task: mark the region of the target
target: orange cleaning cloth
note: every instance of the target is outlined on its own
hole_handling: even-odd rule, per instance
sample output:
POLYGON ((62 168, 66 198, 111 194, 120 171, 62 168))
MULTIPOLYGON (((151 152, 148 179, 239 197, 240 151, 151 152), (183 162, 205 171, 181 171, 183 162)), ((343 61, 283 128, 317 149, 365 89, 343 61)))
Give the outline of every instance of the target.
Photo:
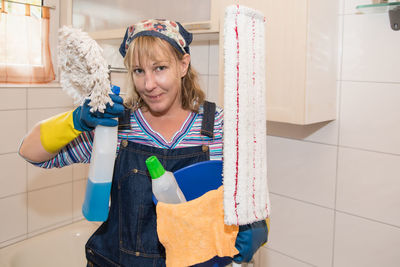
POLYGON ((235 243, 239 228, 235 225, 225 225, 224 220, 223 197, 223 185, 216 190, 212 190, 200 197, 189 202, 178 204, 170 204, 158 202, 156 209, 157 215, 157 230, 159 239, 165 248, 166 252, 166 265, 174 267, 189 266, 207 261, 216 256, 223 257, 232 257, 240 252, 235 248, 235 243))

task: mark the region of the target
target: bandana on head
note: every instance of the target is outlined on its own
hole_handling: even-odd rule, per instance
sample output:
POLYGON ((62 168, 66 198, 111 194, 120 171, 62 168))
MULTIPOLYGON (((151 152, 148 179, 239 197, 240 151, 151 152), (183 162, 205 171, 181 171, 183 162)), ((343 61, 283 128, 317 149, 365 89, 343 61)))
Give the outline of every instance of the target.
POLYGON ((180 23, 168 20, 160 19, 151 19, 149 20, 142 21, 127 28, 124 38, 119 50, 122 56, 125 57, 127 51, 130 44, 136 37, 143 36, 153 36, 161 38, 165 40, 183 54, 190 54, 189 48, 189 44, 191 43, 193 38, 191 33, 187 32, 180 23))

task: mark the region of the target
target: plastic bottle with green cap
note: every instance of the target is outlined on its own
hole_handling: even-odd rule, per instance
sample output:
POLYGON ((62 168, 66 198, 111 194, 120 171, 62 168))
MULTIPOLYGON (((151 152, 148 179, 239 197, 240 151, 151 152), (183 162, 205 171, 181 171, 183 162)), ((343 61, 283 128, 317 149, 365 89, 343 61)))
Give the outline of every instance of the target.
POLYGON ((146 161, 146 165, 149 171, 150 175, 152 179, 152 189, 153 193, 157 200, 166 203, 175 204, 179 203, 186 202, 185 196, 180 189, 172 172, 166 171, 156 156, 150 156, 146 161))

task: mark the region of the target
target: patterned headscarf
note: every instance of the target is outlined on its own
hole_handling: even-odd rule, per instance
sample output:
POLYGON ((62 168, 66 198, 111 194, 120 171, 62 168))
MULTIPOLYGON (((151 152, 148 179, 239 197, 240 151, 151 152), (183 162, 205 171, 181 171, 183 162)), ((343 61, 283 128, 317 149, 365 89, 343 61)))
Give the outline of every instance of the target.
POLYGON ((191 33, 185 30, 182 25, 178 22, 168 20, 160 19, 151 19, 142 21, 127 28, 124 38, 119 50, 122 56, 125 57, 127 51, 130 44, 136 37, 143 36, 155 36, 164 39, 179 51, 183 54, 190 54, 189 45, 192 41, 193 38, 191 33))

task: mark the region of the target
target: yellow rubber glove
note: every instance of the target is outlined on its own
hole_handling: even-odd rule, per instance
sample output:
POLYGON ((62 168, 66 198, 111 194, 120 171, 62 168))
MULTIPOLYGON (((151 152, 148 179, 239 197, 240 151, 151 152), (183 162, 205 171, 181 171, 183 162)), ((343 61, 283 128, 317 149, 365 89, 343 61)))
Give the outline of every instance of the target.
POLYGON ((73 111, 69 111, 64 113, 54 116, 42 122, 40 126, 40 137, 42 145, 45 150, 50 153, 54 153, 58 151, 82 133, 81 131, 75 129, 73 119, 73 111))
POLYGON ((40 126, 40 137, 43 148, 50 153, 54 153, 58 151, 78 136, 84 131, 93 131, 97 125, 101 125, 105 126, 114 127, 118 125, 118 121, 114 119, 122 115, 124 111, 123 100, 120 96, 114 94, 110 94, 110 97, 113 103, 112 106, 107 102, 104 112, 97 111, 93 112, 90 111, 91 107, 89 105, 90 100, 86 99, 83 104, 74 110, 63 113, 50 118, 42 122, 40 126))

